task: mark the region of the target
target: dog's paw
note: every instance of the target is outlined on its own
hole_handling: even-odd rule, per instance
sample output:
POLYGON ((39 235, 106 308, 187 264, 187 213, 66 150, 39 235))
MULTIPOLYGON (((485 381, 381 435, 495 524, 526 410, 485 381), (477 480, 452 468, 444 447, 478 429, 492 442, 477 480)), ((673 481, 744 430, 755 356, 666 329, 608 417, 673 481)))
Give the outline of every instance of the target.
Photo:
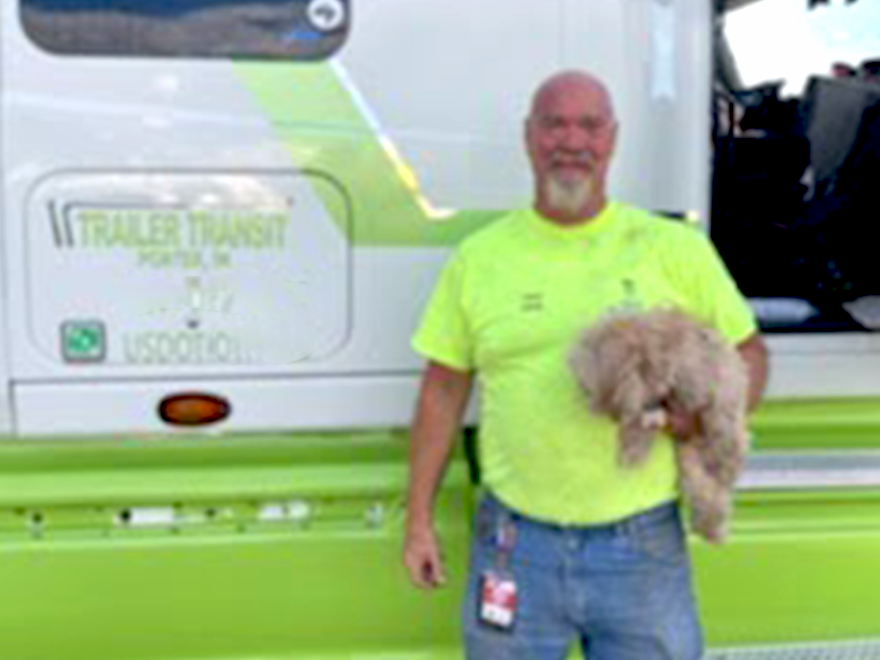
POLYGON ((728 534, 728 521, 726 516, 717 511, 709 511, 694 509, 692 517, 692 525, 693 531, 701 537, 708 543, 712 545, 721 545, 727 540, 728 534))
POLYGON ((723 528, 714 528, 705 530, 702 534, 705 541, 712 545, 721 545, 725 543, 728 535, 726 529, 722 527, 723 528))
POLYGON ((643 413, 640 420, 641 427, 645 430, 654 431, 658 431, 662 429, 666 426, 668 419, 666 411, 661 408, 654 408, 643 413))

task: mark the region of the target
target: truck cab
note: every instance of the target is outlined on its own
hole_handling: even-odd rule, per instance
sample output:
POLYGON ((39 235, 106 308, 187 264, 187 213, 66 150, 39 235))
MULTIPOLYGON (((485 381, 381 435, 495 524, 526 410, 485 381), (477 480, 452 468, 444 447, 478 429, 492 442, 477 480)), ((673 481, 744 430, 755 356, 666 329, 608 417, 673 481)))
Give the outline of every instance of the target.
MULTIPOLYGON (((806 229, 791 243, 749 207, 748 167, 764 167, 755 178, 776 176, 773 157, 785 161, 786 186, 765 185, 783 202, 803 160, 821 174, 829 161, 818 159, 830 81, 817 82, 804 132, 780 137, 786 145, 746 143, 723 126, 721 104, 754 107, 750 90, 722 84, 721 20, 736 7, 699 0, 571 0, 417 3, 400 0, 0 0, 0 490, 0 657, 15 660, 178 660, 449 659, 461 657, 458 623, 473 505, 481 484, 472 445, 478 438, 479 398, 468 411, 468 428, 438 497, 437 522, 451 578, 448 588, 426 595, 409 586, 400 561, 406 478, 407 432, 422 365, 408 344, 440 268, 458 241, 509 211, 531 204, 531 177, 521 138, 530 96, 543 77, 565 68, 587 68, 609 82, 622 129, 611 181, 613 196, 707 231, 761 317, 774 357, 769 399, 754 420, 755 453, 739 494, 732 542, 719 550, 692 540, 698 587, 712 658, 757 658, 817 647, 844 654, 880 635, 872 607, 880 548, 880 351, 874 328, 848 309, 876 293, 865 257, 868 242, 795 213, 773 217, 806 229), (817 245, 827 246, 844 275, 837 279, 817 245), (818 253, 799 272, 784 270, 806 253, 818 253), (803 302, 821 311, 818 317, 787 312, 803 302)), ((827 185, 812 194, 837 199, 827 185)))

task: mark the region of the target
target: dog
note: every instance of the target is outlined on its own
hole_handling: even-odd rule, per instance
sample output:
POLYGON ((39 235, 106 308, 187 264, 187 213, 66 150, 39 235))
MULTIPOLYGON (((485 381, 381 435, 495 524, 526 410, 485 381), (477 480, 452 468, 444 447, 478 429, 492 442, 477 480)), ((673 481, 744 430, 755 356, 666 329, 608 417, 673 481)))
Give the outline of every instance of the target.
POLYGON ((640 312, 613 312, 582 332, 569 354, 569 364, 578 383, 586 394, 589 407, 593 413, 611 418, 619 424, 619 462, 625 466, 635 466, 647 459, 656 436, 666 425, 670 407, 695 414, 699 423, 697 436, 674 444, 681 489, 690 505, 692 529, 711 543, 722 543, 727 537, 735 483, 743 468, 749 444, 746 421, 748 376, 745 364, 734 347, 724 341, 716 331, 676 308, 656 308, 640 312))

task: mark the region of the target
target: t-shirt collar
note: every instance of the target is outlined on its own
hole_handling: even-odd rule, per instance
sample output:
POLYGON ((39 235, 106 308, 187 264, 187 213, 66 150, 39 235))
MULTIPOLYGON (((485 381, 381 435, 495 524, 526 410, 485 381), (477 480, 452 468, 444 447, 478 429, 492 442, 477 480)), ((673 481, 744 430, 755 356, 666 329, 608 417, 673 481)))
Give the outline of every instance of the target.
POLYGON ((585 222, 573 225, 562 225, 544 217, 534 209, 529 209, 528 218, 530 227, 542 235, 560 240, 575 240, 593 237, 607 229, 608 225, 612 222, 616 214, 617 203, 609 200, 599 214, 585 222))

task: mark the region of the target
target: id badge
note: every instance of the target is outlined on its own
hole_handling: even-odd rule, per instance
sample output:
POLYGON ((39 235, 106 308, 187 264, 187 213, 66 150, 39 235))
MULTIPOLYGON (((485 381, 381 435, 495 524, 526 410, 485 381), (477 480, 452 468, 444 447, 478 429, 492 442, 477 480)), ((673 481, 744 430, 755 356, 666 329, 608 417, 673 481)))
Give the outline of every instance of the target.
POLYGON ((479 618, 482 623, 503 630, 508 631, 512 629, 515 622, 517 606, 517 585, 511 577, 503 576, 496 572, 488 571, 483 574, 481 578, 479 609, 479 618))

